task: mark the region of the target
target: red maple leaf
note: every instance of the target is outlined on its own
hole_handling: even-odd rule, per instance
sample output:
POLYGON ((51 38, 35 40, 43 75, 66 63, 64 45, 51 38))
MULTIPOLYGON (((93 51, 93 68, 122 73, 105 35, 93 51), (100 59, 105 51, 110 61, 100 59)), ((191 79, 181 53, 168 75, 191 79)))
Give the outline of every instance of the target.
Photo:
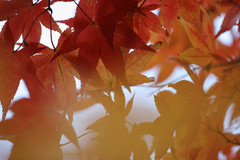
POLYGON ((50 29, 55 30, 61 32, 61 31, 57 24, 55 23, 50 14, 46 8, 48 7, 48 2, 49 1, 45 0, 39 2, 33 3, 32 0, 22 0, 16 1, 14 0, 8 1, 5 0, 0 2, 0 11, 1 15, 0 20, 7 20, 9 21, 9 25, 11 29, 14 34, 14 41, 16 42, 19 38, 22 33, 23 35, 24 40, 30 42, 34 42, 36 43, 40 41, 41 33, 41 24, 50 29), (51 19, 51 26, 50 23, 50 17, 51 19))
POLYGON ((24 48, 19 51, 15 52, 13 50, 14 44, 14 38, 10 29, 8 21, 4 26, 2 34, 3 33, 0 37, 0 69, 0 100, 3 107, 3 119, 4 119, 8 110, 10 104, 16 92, 20 80, 25 71, 24 69, 23 71, 21 66, 28 68, 28 72, 32 74, 36 73, 35 72, 35 69, 29 57, 38 51, 39 51, 43 48, 38 48, 36 44, 29 44, 29 46, 24 48))
POLYGON ((136 10, 133 17, 133 28, 136 33, 141 37, 144 42, 148 42, 148 41, 150 37, 150 31, 151 31, 162 34, 163 36, 165 33, 165 32, 158 17, 154 13, 150 12, 152 11, 159 8, 160 6, 160 1, 158 0, 145 0, 147 1, 143 1, 142 3, 136 10))

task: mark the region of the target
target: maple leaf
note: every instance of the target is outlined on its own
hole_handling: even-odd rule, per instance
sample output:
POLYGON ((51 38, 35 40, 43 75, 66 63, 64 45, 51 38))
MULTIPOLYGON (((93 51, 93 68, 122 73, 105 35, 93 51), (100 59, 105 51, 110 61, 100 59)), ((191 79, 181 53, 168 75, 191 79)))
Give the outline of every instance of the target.
POLYGON ((60 48, 58 48, 58 54, 57 53, 56 58, 58 55, 70 52, 78 48, 76 41, 79 35, 79 33, 83 31, 89 24, 94 22, 93 20, 95 17, 95 13, 96 1, 94 0, 82 0, 77 4, 77 8, 76 13, 74 18, 71 18, 67 20, 64 20, 58 21, 65 24, 69 26, 70 27, 66 30, 65 30, 63 34, 66 36, 63 42, 60 43, 62 43, 60 48), (74 28, 72 32, 71 30, 72 26, 74 28))
POLYGON ((105 116, 94 123, 87 128, 87 129, 92 130, 98 133, 98 136, 93 139, 98 142, 97 149, 97 154, 100 160, 101 159, 117 159, 115 158, 127 159, 130 157, 131 151, 131 143, 130 134, 124 124, 124 121, 118 117, 114 116, 105 116))
POLYGON ((231 7, 226 14, 222 23, 220 31, 218 31, 217 35, 214 37, 218 37, 218 36, 226 31, 231 29, 236 23, 239 18, 240 14, 240 7, 236 5, 235 5, 231 7))
POLYGON ((3 109, 3 120, 4 120, 9 107, 12 100, 17 90, 21 77, 18 72, 18 70, 12 65, 14 64, 16 59, 14 57, 13 53, 11 57, 12 48, 8 49, 10 48, 6 47, 6 43, 1 37, 0 42, 0 58, 1 56, 0 65, 0 89, 0 98, 3 109))
POLYGON ((95 147, 91 147, 91 156, 98 159, 149 159, 155 152, 155 159, 185 159, 208 160, 217 159, 220 152, 228 159, 238 159, 239 153, 232 152, 235 145, 239 145, 239 134, 226 133, 238 122, 240 101, 239 100, 239 45, 240 39, 232 32, 233 45, 227 46, 216 40, 217 36, 237 25, 239 14, 239 0, 230 1, 226 0, 127 0, 82 0, 78 1, 66 0, 40 0, 36 1, 28 0, 0 0, 0 21, 6 21, 0 34, 0 100, 3 107, 3 120, 0 124, 0 139, 7 139, 14 143, 10 159, 63 159, 59 143, 62 133, 78 148, 80 154, 80 149, 75 131, 71 124, 74 112, 86 109, 97 103, 101 103, 107 114, 87 128, 97 133, 94 143, 95 147), (126 119, 133 109, 134 94, 127 103, 123 90, 123 86, 130 91, 129 87, 154 81, 152 79, 140 74, 140 72, 157 64, 160 71, 157 82, 161 82, 170 76, 176 67, 184 67, 192 82, 182 80, 176 83, 167 85, 175 92, 167 91, 161 91, 154 98, 159 115, 153 122, 144 122, 140 124, 130 124, 126 119), (75 3, 76 11, 73 18, 57 21, 65 24, 69 27, 62 33, 57 24, 51 16, 52 12, 51 5, 56 2, 65 3, 75 3), (50 37, 53 29, 61 34, 56 48, 52 43, 54 50, 41 45, 39 41, 41 36, 41 24, 50 29, 50 37), (30 98, 11 102, 17 89, 20 79, 23 79, 29 91, 30 98), (214 36, 213 19, 221 13, 226 13, 220 31, 214 36), (217 82, 205 91, 208 79, 213 73, 217 78, 217 82), (80 79, 82 83, 81 95, 77 96, 74 77, 80 79), (10 105, 13 112, 12 118, 4 120, 7 111, 10 105), (143 137, 150 134, 153 138, 152 144, 149 148, 148 138, 143 137), (159 8, 159 18, 151 12, 159 8), (15 42, 22 36, 24 41, 20 44, 15 42), (226 129, 226 118, 229 122, 229 128, 226 129), (146 44, 149 40, 156 44, 150 45, 146 44), (192 69, 193 64, 199 65, 192 69), (171 148, 171 154, 166 152, 171 148), (14 52, 14 47, 18 47, 14 52))
POLYGON ((168 0, 164 0, 160 2, 161 6, 161 9, 159 15, 160 18, 164 26, 169 32, 178 16, 184 17, 183 18, 187 21, 196 26, 199 26, 200 24, 200 8, 197 0, 191 0, 193 1, 185 0, 176 1, 178 0, 172 0, 166 1, 168 0))
POLYGON ((187 21, 191 23, 197 27, 200 26, 200 6, 197 0, 181 0, 180 5, 179 11, 179 15, 185 19, 187 21))
POLYGON ((182 81, 175 84, 168 85, 176 89, 177 93, 175 94, 169 91, 165 91, 161 92, 155 97, 155 101, 157 109, 161 116, 159 117, 153 122, 152 133, 155 139, 153 144, 152 153, 155 149, 157 158, 161 158, 166 152, 172 143, 173 133, 178 127, 182 127, 186 123, 194 121, 199 121, 201 117, 200 116, 201 108, 205 99, 203 91, 196 86, 192 83, 188 81, 182 81), (201 94, 195 94, 200 93, 201 94))
POLYGON ((98 141, 99 145, 99 157, 100 159, 113 158, 117 156, 119 157, 125 158, 129 157, 131 152, 130 150, 130 146, 126 148, 125 144, 130 142, 130 134, 127 129, 125 125, 125 121, 124 118, 128 115, 131 110, 133 102, 133 96, 127 104, 126 106, 125 103, 125 98, 124 94, 120 85, 118 83, 118 87, 114 89, 114 102, 111 97, 100 92, 90 92, 91 98, 95 100, 96 103, 101 103, 107 112, 108 112, 109 116, 106 116, 98 120, 87 128, 88 130, 92 130, 98 133, 99 133, 97 137, 93 138, 98 141), (111 137, 111 139, 108 138, 111 137), (108 135, 107 137, 105 136, 108 135))
POLYGON ((6 20, 14 16, 15 15, 21 10, 27 6, 25 5, 29 5, 30 4, 26 1, 22 0, 16 1, 11 1, 3 0, 1 1, 0 2, 0 14, 1 12, 0 20, 3 21, 1 20, 6 20))
MULTIPOLYGON (((55 54, 55 52, 49 48, 47 48, 40 53, 42 54, 35 55, 31 57, 32 60, 35 66, 37 71, 37 75, 39 79, 42 83, 44 85, 45 89, 50 91, 54 88, 55 91, 58 98, 59 104, 62 106, 71 106, 72 103, 74 103, 76 96, 76 86, 74 78, 75 73, 76 75, 76 70, 73 65, 71 60, 63 56, 62 55, 56 58, 55 60, 51 61, 53 57, 55 54)), ((60 37, 56 48, 56 52, 57 52, 62 49, 61 48, 63 44, 67 37, 68 30, 66 30, 60 37)), ((68 53, 69 55, 74 54, 74 51, 68 53)))
POLYGON ((116 9, 112 1, 106 0, 99 0, 96 7, 96 20, 99 25, 101 30, 106 38, 107 41, 112 48, 113 45, 113 40, 114 32, 116 24, 117 23, 115 18, 116 16, 116 9))
POLYGON ((117 22, 121 21, 130 10, 137 7, 137 1, 133 0, 114 0, 116 1, 110 0, 99 0, 96 7, 96 22, 98 23, 99 27, 106 39, 108 43, 111 47, 113 47, 113 43, 114 33, 117 22))
MULTIPOLYGON (((95 17, 96 7, 96 1, 94 0, 81 0, 83 1, 79 1, 76 12, 74 19, 72 19, 73 23, 72 21, 73 25, 72 26, 74 27, 75 31, 74 31, 77 36, 79 32, 80 32, 92 22, 95 17)), ((70 24, 69 26, 71 26, 70 24)))
POLYGON ((61 154, 61 150, 58 144, 57 131, 55 125, 55 119, 54 115, 49 116, 48 113, 53 114, 53 111, 49 108, 37 105, 35 102, 30 99, 23 99, 14 103, 11 109, 14 114, 13 118, 5 121, 0 125, 1 129, 1 135, 12 135, 15 137, 13 141, 13 146, 11 154, 9 159, 61 159, 62 155, 61 154), (45 110, 48 109, 48 112, 45 110))
POLYGON ((181 54, 180 53, 180 57, 194 64, 201 66, 206 66, 212 62, 213 61, 213 57, 208 54, 207 54, 204 52, 202 52, 197 49, 192 47, 193 48, 189 48, 186 50, 181 54))
POLYGON ((170 29, 172 25, 176 19, 178 15, 179 5, 179 1, 177 0, 163 0, 161 3, 161 9, 159 15, 160 18, 165 28, 166 26, 167 30, 171 30, 170 29))
POLYGON ((158 117, 152 124, 152 128, 151 133, 154 138, 151 148, 150 153, 154 153, 152 152, 155 151, 155 159, 161 159, 165 154, 169 148, 172 142, 173 135, 174 129, 174 125, 172 120, 164 116, 160 116, 162 117, 158 117))
POLYGON ((151 1, 147 0, 148 1, 141 2, 143 3, 142 5, 138 7, 137 11, 134 12, 133 19, 133 28, 136 33, 141 37, 144 42, 148 42, 149 38, 150 38, 150 31, 152 31, 160 34, 165 35, 165 32, 158 17, 153 13, 151 11, 156 9, 160 7, 159 1, 151 1))
POLYGON ((67 106, 74 102, 75 101, 76 93, 76 87, 73 73, 72 72, 74 69, 72 65, 67 59, 62 56, 59 57, 52 62, 50 62, 54 54, 53 54, 52 50, 48 51, 47 50, 49 49, 44 49, 42 54, 38 55, 32 57, 33 62, 35 65, 37 69, 37 74, 39 78, 47 90, 52 90, 53 85, 58 97, 59 103, 63 106, 67 106))
POLYGON ((146 122, 145 123, 138 124, 140 125, 135 124, 132 126, 131 135, 131 144, 133 144, 132 146, 133 158, 136 159, 143 160, 150 159, 150 153, 149 155, 148 147, 145 140, 144 140, 142 136, 145 134, 146 134, 150 127, 150 124, 146 122))
POLYGON ((238 150, 233 160, 236 160, 240 158, 240 151, 238 150))
POLYGON ((80 148, 78 143, 76 134, 73 128, 66 118, 58 112, 57 104, 58 102, 55 93, 45 90, 34 75, 26 73, 26 69, 23 78, 27 86, 30 96, 29 100, 25 98, 17 101, 13 103, 11 109, 14 114, 12 118, 4 121, 0 125, 0 136, 14 136, 12 152, 11 151, 10 159, 62 159, 62 154, 59 143, 60 138, 62 133, 70 140, 75 144, 80 154, 80 148), (41 151, 43 153, 40 155, 41 151), (44 98, 44 101, 41 99, 44 98), (30 153, 27 151, 31 151, 30 153))
MULTIPOLYGON (((123 119, 128 115, 131 110, 134 96, 131 98, 127 104, 126 106, 125 101, 125 96, 123 92, 122 88, 119 82, 115 84, 117 85, 116 86, 113 90, 114 96, 114 101, 112 100, 110 96, 104 94, 103 91, 89 91, 88 94, 94 99, 96 103, 101 103, 104 107, 107 112, 112 115, 121 117, 123 119)), ((109 94, 111 93, 109 92, 108 92, 109 94)))
POLYGON ((15 42, 19 39, 20 35, 23 34, 23 36, 24 40, 30 42, 34 42, 36 43, 40 41, 41 33, 41 27, 40 23, 44 25, 46 27, 50 29, 55 30, 61 33, 60 29, 56 23, 51 17, 50 12, 49 14, 45 8, 46 7, 48 7, 48 2, 45 0, 38 2, 34 3, 34 5, 32 1, 27 1, 23 0, 17 1, 11 0, 13 1, 2 1, 1 4, 0 12, 3 12, 3 16, 2 20, 8 19, 11 30, 12 30, 15 42), (51 19, 51 25, 50 22, 50 17, 51 19), (7 13, 6 15, 5 17, 5 13, 7 13), (25 21, 22 20, 25 19, 25 21))
POLYGON ((175 59, 179 53, 181 53, 186 49, 191 46, 186 34, 183 29, 180 23, 178 22, 177 22, 173 25, 175 26, 171 29, 173 30, 170 36, 171 36, 171 40, 168 42, 170 43, 164 42, 166 40, 159 36, 159 35, 150 40, 154 42, 160 41, 164 41, 163 42, 162 46, 159 48, 158 53, 154 56, 152 60, 146 68, 147 69, 148 69, 154 66, 160 68, 158 76, 156 81, 159 82, 161 82, 167 79, 172 73, 175 68, 179 66, 175 59))
MULTIPOLYGON (((155 52, 139 50, 136 50, 125 56, 126 62, 125 61, 126 75, 128 84, 133 86, 141 84, 150 82, 151 81, 146 81, 142 79, 140 74, 139 73, 143 71, 146 66, 151 60, 156 53, 155 52)), ((162 44, 162 42, 158 42, 153 45, 150 46, 153 50, 158 51, 160 47, 162 44)))
MULTIPOLYGON (((132 142, 137 142, 143 146, 147 148, 146 143, 138 137, 134 136, 139 134, 136 129, 133 134, 130 134, 126 126, 125 118, 131 110, 134 96, 130 99, 126 106, 125 103, 125 97, 122 88, 118 83, 118 87, 114 89, 113 94, 114 92, 114 102, 111 97, 100 92, 90 92, 91 97, 98 103, 100 102, 108 113, 108 115, 98 120, 92 124, 86 129, 91 130, 99 134, 94 138, 98 143, 97 147, 98 151, 98 155, 100 159, 113 159, 117 157, 121 157, 121 158, 125 159, 129 158, 132 150, 136 151, 137 148, 133 144, 132 142), (136 137, 134 141, 132 137, 136 137)), ((145 156, 147 155, 147 151, 145 149, 145 156)))
POLYGON ((4 120, 10 104, 15 94, 19 84, 20 78, 21 80, 23 73, 24 75, 24 71, 21 66, 28 67, 31 74, 35 74, 35 69, 32 64, 31 60, 28 58, 36 52, 42 50, 42 48, 39 48, 35 45, 31 45, 17 52, 13 52, 14 40, 12 33, 9 26, 9 23, 7 22, 3 30, 0 40, 1 41, 0 46, 1 53, 0 54, 1 59, 0 62, 0 79, 1 83, 0 88, 0 98, 3 109, 3 120, 4 120))
POLYGON ((15 137, 13 141, 13 146, 10 158, 11 159, 62 159, 62 153, 59 145, 58 132, 56 126, 64 128, 63 131, 64 135, 74 142, 75 145, 80 149, 76 139, 76 135, 72 127, 62 115, 56 113, 56 109, 54 107, 50 106, 49 101, 45 99, 45 103, 40 104, 33 99, 21 99, 13 104, 11 109, 15 115, 11 119, 5 120, 0 126, 1 130, 0 135, 3 136, 7 136, 11 135, 15 137))
POLYGON ((118 44, 119 46, 127 48, 132 48, 148 50, 153 51, 150 47, 145 44, 142 40, 135 32, 124 25, 122 24, 118 24, 117 26, 116 24, 116 28, 115 32, 116 32, 114 39, 114 42, 118 44))
MULTIPOLYGON (((86 86, 85 85, 88 80, 92 75, 94 72, 100 58, 103 62, 107 69, 112 73, 118 78, 124 82, 125 80, 125 74, 123 60, 122 54, 118 46, 114 46, 114 49, 110 48, 103 35, 96 24, 94 23, 90 23, 78 36, 77 41, 76 43, 79 48, 77 64, 77 69, 80 74, 82 82, 82 86, 86 86), (95 46, 96 47, 91 47, 91 46, 95 46)), ((60 55, 64 53, 65 52, 61 52, 61 48, 60 51, 54 55, 55 56, 51 59, 53 60, 60 55)))
MULTIPOLYGON (((113 49, 111 49, 101 32, 95 24, 89 24, 79 35, 77 39, 77 46, 79 46, 78 60, 77 64, 78 66, 78 70, 81 76, 80 77, 82 81, 83 87, 87 81, 95 71, 100 58, 105 66, 112 74, 118 78, 124 83, 126 84, 125 75, 125 71, 124 67, 123 56, 118 45, 117 47, 116 44, 126 47, 133 48, 137 48, 144 49, 153 51, 152 49, 145 44, 134 32, 122 25, 117 25, 116 32, 116 36, 113 49), (132 43, 127 44, 125 41, 131 37, 132 41, 133 39, 132 43), (96 47, 90 47, 94 45, 96 47), (90 37, 89 35, 90 32, 90 37)), ((60 50, 53 58, 53 59, 58 56, 64 53, 60 50)))
POLYGON ((202 8, 201 7, 202 19, 202 33, 204 37, 205 37, 210 51, 215 52, 216 48, 215 38, 214 36, 214 32, 213 19, 208 15, 207 11, 202 8))
MULTIPOLYGON (((128 87, 138 85, 145 83, 149 83, 155 81, 151 78, 149 78, 139 73, 144 70, 144 68, 150 61, 155 54, 155 52, 144 50, 137 49, 128 54, 124 54, 125 68, 126 78, 127 84, 128 85, 124 87, 128 87)), ((106 68, 102 62, 100 60, 96 69, 98 73, 97 75, 93 76, 93 78, 89 80, 88 86, 85 88, 88 90, 95 90, 99 88, 99 87, 103 90, 108 91, 114 89, 117 85, 118 81, 106 68)), ((157 51, 160 47, 162 43, 158 42, 153 45, 150 45, 151 49, 157 51)))
MULTIPOLYGON (((114 41, 109 42, 107 35, 103 30, 102 26, 98 24, 98 19, 96 24, 81 8, 81 13, 85 15, 85 19, 87 18, 89 22, 86 23, 86 27, 78 26, 84 29, 79 33, 78 37, 74 38, 73 34, 77 34, 74 32, 69 34, 69 37, 65 41, 57 54, 53 58, 53 59, 60 55, 70 51, 72 49, 79 48, 78 59, 77 66, 78 64, 78 71, 81 75, 80 78, 82 81, 82 86, 84 86, 88 80, 96 70, 97 65, 100 58, 104 64, 109 71, 126 85, 126 81, 124 67, 123 57, 121 51, 119 47, 134 48, 144 49, 149 50, 153 50, 145 44, 138 35, 135 34, 132 30, 121 24, 114 24, 114 29, 116 33, 111 36, 114 36, 114 41), (128 40, 131 39, 131 43, 126 43, 126 40, 128 40), (68 44, 70 44, 70 50, 67 48, 69 48, 68 44), (76 39, 76 43, 73 41, 76 39), (94 45, 96 47, 90 47, 94 45), (68 40, 71 38, 71 41, 68 40)), ((84 19, 78 17, 76 22, 80 22, 82 19, 85 25, 84 19)), ((118 5, 122 4, 119 2, 113 4, 109 1, 108 3, 112 5, 118 5)), ((98 6, 101 6, 105 1, 100 1, 98 6)))
MULTIPOLYGON (((232 45, 228 46, 221 43, 218 43, 218 47, 216 47, 216 51, 221 58, 222 56, 222 61, 219 62, 225 63, 230 60, 231 61, 237 60, 239 49, 238 47, 237 47, 240 42, 240 39, 236 37, 234 33, 230 34, 233 36, 233 41, 232 45)), ((218 74, 219 76, 219 73, 218 74)))
MULTIPOLYGON (((228 143, 229 144, 226 144, 225 139, 220 136, 220 135, 216 134, 218 131, 213 128, 212 128, 211 124, 214 120, 209 117, 208 118, 208 124, 211 126, 199 125, 195 123, 195 128, 193 122, 192 125, 187 127, 180 131, 175 131, 179 133, 176 137, 176 148, 177 154, 176 152, 177 157, 182 158, 190 157, 196 159, 204 159, 208 160, 213 159, 217 159, 219 152, 223 152, 224 155, 229 156, 230 153, 232 148, 232 144, 228 143), (193 129, 189 127, 193 127, 196 129, 191 131, 193 131, 191 137, 192 140, 187 140, 189 143, 188 145, 184 144, 186 140, 186 135, 187 137, 186 132, 193 129), (183 144, 187 146, 183 148, 183 144)), ((223 132, 219 130, 219 133, 220 132, 224 134, 223 132)))
POLYGON ((238 76, 239 74, 239 65, 234 66, 230 65, 231 66, 226 66, 220 69, 220 71, 225 70, 227 70, 230 71, 226 73, 221 75, 219 78, 221 81, 217 83, 216 83, 208 90, 208 94, 213 95, 220 98, 215 98, 213 102, 211 107, 212 109, 210 110, 215 110, 213 109, 220 111, 215 115, 216 117, 216 121, 220 123, 223 123, 225 116, 224 112, 228 112, 226 111, 228 110, 230 105, 235 105, 234 109, 232 110, 232 114, 230 118, 230 121, 233 121, 239 114, 239 107, 236 106, 238 106, 240 102, 238 96, 239 98, 239 94, 238 90, 240 86, 237 83, 240 77, 238 76), (221 107, 221 111, 220 109, 221 107))
MULTIPOLYGON (((159 53, 155 57, 155 61, 152 61, 149 66, 150 67, 154 65, 159 65, 160 69, 160 73, 159 73, 157 81, 161 82, 170 76, 172 72, 178 65, 175 61, 177 56, 177 54, 185 52, 185 53, 179 56, 186 58, 189 62, 198 63, 201 57, 207 57, 209 62, 217 60, 218 62, 221 58, 221 56, 217 55, 215 51, 215 41, 213 29, 212 20, 210 16, 206 12, 202 7, 201 11, 197 2, 193 1, 190 2, 186 1, 176 2, 176 5, 173 4, 173 1, 169 1, 165 2, 163 0, 159 16, 162 17, 162 21, 164 22, 164 18, 163 16, 167 10, 173 8, 174 18, 166 20, 166 26, 170 26, 168 28, 172 30, 171 34, 166 37, 171 36, 171 39, 166 39, 168 44, 164 44, 159 51, 159 53), (198 18, 194 19, 190 17, 199 17, 200 12, 204 21, 201 22, 202 26, 203 27, 199 27, 200 20, 198 18), (181 16, 180 19, 180 23, 183 25, 180 27, 178 22, 175 21, 177 13, 181 16), (187 40, 179 40, 187 36, 181 31, 184 29, 191 43, 187 40), (194 49, 190 48, 191 44, 196 48, 194 49), (186 21, 183 17, 186 17, 186 21), (191 56, 195 57, 191 59, 191 56), (177 39, 180 39, 176 42, 176 41, 177 39), (190 50, 194 50, 193 52, 190 50)), ((154 42, 159 40, 163 40, 163 37, 154 35, 155 37, 150 40, 154 42)), ((173 14, 170 10, 168 14, 173 14)), ((205 65, 205 63, 201 65, 205 65)))
POLYGON ((212 52, 210 51, 207 43, 206 40, 201 33, 193 24, 188 22, 182 18, 180 18, 180 22, 181 22, 193 46, 203 52, 207 53, 211 52, 210 53, 212 52))

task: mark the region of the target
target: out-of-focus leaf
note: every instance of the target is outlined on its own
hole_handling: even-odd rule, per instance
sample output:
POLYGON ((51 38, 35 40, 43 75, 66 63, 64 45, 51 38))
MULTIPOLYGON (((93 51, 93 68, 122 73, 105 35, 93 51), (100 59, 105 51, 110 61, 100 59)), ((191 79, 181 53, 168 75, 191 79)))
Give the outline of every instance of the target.
MULTIPOLYGON (((124 55, 125 62, 125 66, 126 78, 127 86, 123 85, 126 87, 133 86, 154 81, 154 80, 145 76, 140 74, 140 73, 149 62, 151 59, 155 54, 155 52, 137 49, 135 50, 129 54, 124 55)), ((102 61, 99 61, 97 68, 96 68, 98 72, 98 76, 96 73, 96 78, 94 78, 90 79, 87 87, 89 90, 94 89, 96 89, 96 87, 99 87, 107 91, 111 90, 117 87, 118 80, 107 69, 104 65, 102 61)), ((153 50, 157 51, 158 50, 162 43, 160 42, 154 43, 156 44, 150 46, 153 50)))
POLYGON ((179 7, 179 1, 177 0, 163 0, 161 3, 162 7, 161 5, 160 15, 159 13, 160 19, 161 19, 164 26, 169 30, 176 19, 178 15, 179 7))
POLYGON ((71 105, 75 102, 76 98, 76 86, 74 78, 74 68, 70 61, 66 58, 62 56, 60 56, 56 59, 54 61, 50 62, 53 56, 53 51, 48 48, 44 50, 43 49, 42 54, 36 55, 32 57, 31 58, 37 70, 37 75, 39 79, 47 90, 52 90, 53 86, 55 90, 59 101, 60 106, 67 106, 71 105))
POLYGON ((150 37, 150 31, 152 31, 160 34, 164 36, 165 36, 165 32, 158 17, 153 13, 151 11, 159 7, 160 5, 159 6, 160 1, 145 1, 145 3, 134 13, 133 20, 133 29, 141 38, 144 42, 148 42, 150 37))
POLYGON ((58 114, 58 124, 59 128, 61 128, 64 135, 75 145, 79 152, 81 152, 81 151, 78 141, 76 133, 73 127, 67 119, 62 115, 58 114))
POLYGON ((152 143, 150 154, 151 153, 154 151, 155 151, 155 159, 160 159, 164 156, 171 145, 173 137, 174 128, 174 124, 172 120, 168 117, 162 116, 160 116, 153 122, 151 130, 151 134, 153 135, 154 139, 152 143))
POLYGON ((143 138, 143 134, 145 134, 141 132, 141 129, 139 129, 141 124, 139 125, 134 124, 131 131, 131 137, 132 147, 133 157, 134 159, 143 160, 149 160, 150 158, 148 150, 148 147, 144 139, 143 138))
POLYGON ((18 51, 14 52, 13 53, 14 43, 14 39, 12 31, 11 32, 10 27, 8 21, 3 28, 3 33, 0 38, 0 92, 0 99, 3 109, 3 121, 9 108, 11 102, 17 90, 19 83, 20 79, 22 78, 24 74, 30 74, 34 77, 36 73, 35 68, 30 58, 29 57, 33 55, 35 53, 42 50, 44 48, 40 48, 35 44, 31 43, 26 47, 18 51))
POLYGON ((213 61, 213 57, 208 54, 205 53, 195 48, 191 47, 186 50, 181 54, 180 53, 180 57, 189 62, 200 66, 205 66, 209 64, 213 61))
MULTIPOLYGON (((155 54, 155 52, 149 51, 140 50, 136 50, 130 53, 130 54, 126 56, 126 60, 125 64, 126 72, 127 75, 132 75, 140 72, 143 71, 144 68, 150 61, 155 54)), ((155 51, 157 51, 160 47, 162 43, 163 42, 158 42, 153 45, 149 46, 155 51)))
POLYGON ((124 116, 126 117, 128 115, 132 108, 133 102, 133 100, 135 96, 134 94, 132 97, 128 102, 124 111, 124 116))
POLYGON ((109 115, 102 118, 98 120, 87 128, 87 129, 95 131, 95 132, 99 134, 93 139, 97 141, 97 150, 95 151, 98 156, 99 160, 114 159, 127 159, 130 157, 131 151, 131 146, 132 146, 130 134, 125 126, 125 122, 122 118, 117 116, 118 115, 112 115, 114 116, 109 115))
MULTIPOLYGON (((14 114, 12 118, 5 121, 0 124, 0 135, 6 135, 15 136, 12 142, 13 146, 9 160, 35 159, 38 160, 44 159, 48 159, 57 160, 62 159, 62 152, 59 145, 57 135, 56 120, 57 122, 55 110, 49 106, 43 106, 33 99, 21 99, 13 104, 11 108, 14 114)), ((45 100, 45 105, 49 102, 46 98, 45 100)))
POLYGON ((194 47, 205 53, 209 53, 210 52, 206 40, 201 33, 193 24, 186 21, 185 19, 181 18, 180 17, 180 22, 181 22, 184 28, 184 29, 188 36, 193 46, 194 47))
POLYGON ((114 90, 114 100, 116 107, 120 108, 119 109, 125 106, 125 96, 123 92, 122 87, 121 87, 119 82, 117 82, 117 84, 116 88, 114 88, 113 92, 114 90))
POLYGON ((181 1, 180 3, 179 12, 180 16, 184 18, 184 19, 192 24, 193 24, 197 27, 199 27, 200 23, 200 19, 201 15, 200 10, 200 6, 198 0, 179 0, 181 1))
POLYGON ((74 111, 80 111, 88 108, 92 106, 97 103, 94 99, 90 98, 81 98, 81 99, 75 102, 70 108, 71 109, 74 111))
POLYGON ((215 37, 218 37, 219 35, 232 28, 236 23, 239 18, 240 14, 240 9, 239 5, 233 5, 233 7, 231 8, 229 8, 228 12, 226 14, 222 23, 220 31, 219 31, 215 37))

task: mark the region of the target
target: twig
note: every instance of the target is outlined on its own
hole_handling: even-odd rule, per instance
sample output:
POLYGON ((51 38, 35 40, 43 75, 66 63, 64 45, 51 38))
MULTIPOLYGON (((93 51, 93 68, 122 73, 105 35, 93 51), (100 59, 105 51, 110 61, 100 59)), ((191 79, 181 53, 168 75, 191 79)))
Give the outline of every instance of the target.
MULTIPOLYGON (((94 132, 95 131, 90 131, 88 132, 83 134, 77 137, 76 139, 78 139, 90 133, 94 132)), ((61 146, 61 147, 66 145, 72 143, 72 141, 67 142, 59 145, 61 146)))
POLYGON ((203 122, 200 123, 204 125, 208 128, 208 129, 218 134, 223 138, 225 139, 227 143, 231 143, 236 145, 240 145, 240 142, 235 138, 234 140, 230 140, 223 132, 221 132, 219 128, 215 129, 211 128, 210 126, 203 122))
POLYGON ((144 0, 140 6, 138 7, 141 8, 142 7, 146 0, 144 0))
POLYGON ((53 11, 51 7, 50 8, 51 3, 50 5, 50 0, 48 0, 48 8, 47 9, 50 13, 50 37, 51 43, 53 47, 54 51, 56 51, 56 48, 53 42, 52 29, 52 15, 53 11))

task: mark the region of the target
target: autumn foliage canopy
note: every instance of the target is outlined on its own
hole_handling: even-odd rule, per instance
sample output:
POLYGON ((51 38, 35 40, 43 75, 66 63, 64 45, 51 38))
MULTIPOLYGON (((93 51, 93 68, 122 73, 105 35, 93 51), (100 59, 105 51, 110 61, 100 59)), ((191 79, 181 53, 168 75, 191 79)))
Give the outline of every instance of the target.
POLYGON ((237 130, 239 126, 240 106, 240 4, 240 0, 79 0, 0 0, 0 21, 5 24, 0 32, 0 100, 2 107, 2 120, 0 124, 0 139, 10 141, 13 145, 9 160, 59 160, 63 158, 62 147, 68 144, 59 143, 63 135, 75 146, 75 154, 81 159, 120 160, 132 159, 137 160, 153 159, 172 160, 217 160, 221 156, 229 160, 240 160, 240 135, 237 130), (135 95, 133 86, 143 85, 154 88, 158 91, 152 94, 156 106, 149 106, 157 109, 159 116, 152 122, 133 123, 127 120, 127 116, 131 113, 135 95), (97 103, 101 104, 107 114, 85 128, 92 137, 88 145, 81 145, 78 139, 84 139, 84 135, 77 135, 72 124, 75 112, 84 112, 97 103), (54 11, 52 6, 58 3, 73 3, 75 7, 74 16, 67 19, 56 20, 52 15, 54 11), (174 69, 184 69, 191 80, 178 80, 171 83, 163 83, 174 73, 174 69), (18 88, 20 80, 24 81, 28 89, 30 97, 12 101, 18 88), (159 67, 159 74, 155 80, 140 73, 152 67, 159 67), (227 31, 231 33, 232 45, 225 45, 217 38, 227 31), (225 14, 220 30, 216 32, 212 22, 221 14, 225 14), (48 29, 50 46, 41 43, 43 26, 48 29), (204 89, 207 79, 213 75, 217 80, 209 87, 204 89), (57 43, 53 43, 53 32, 60 35, 57 43), (81 90, 77 89, 75 79, 79 79, 81 83, 81 90), (6 114, 11 110, 14 115, 10 118, 6 118, 6 114), (67 26, 65 30, 59 28, 59 24, 67 26), (152 141, 147 140, 145 135, 151 135, 152 141), (126 92, 131 95, 130 100, 125 97, 126 92), (167 85, 169 89, 160 89, 167 85), (231 31, 234 26, 238 31, 231 31))

